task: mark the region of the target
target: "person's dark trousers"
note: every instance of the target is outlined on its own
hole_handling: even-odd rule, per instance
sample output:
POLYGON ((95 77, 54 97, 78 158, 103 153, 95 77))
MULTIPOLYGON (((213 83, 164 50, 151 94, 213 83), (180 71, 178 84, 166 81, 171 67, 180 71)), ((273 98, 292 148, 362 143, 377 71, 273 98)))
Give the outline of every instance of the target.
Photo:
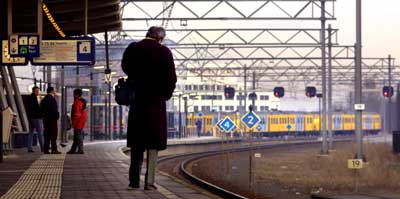
MULTIPOLYGON (((131 163, 129 173, 130 187, 138 188, 139 186, 140 177, 144 154, 145 149, 138 149, 133 147, 132 149, 131 147, 131 163)), ((157 164, 157 153, 158 153, 157 149, 147 149, 147 156, 146 158, 147 162, 146 166, 145 183, 145 189, 147 189, 147 186, 154 186, 155 180, 155 175, 157 164)))
POLYGON ((57 142, 56 144, 58 130, 57 125, 57 121, 48 121, 44 122, 44 135, 45 139, 44 148, 44 153, 48 153, 50 148, 50 143, 51 145, 51 151, 53 152, 57 152, 57 142))
POLYGON ((135 187, 139 187, 140 175, 143 161, 145 148, 139 148, 131 147, 131 162, 129 172, 129 176, 130 186, 135 187))
POLYGON ((76 152, 77 148, 78 150, 78 152, 83 152, 83 145, 84 133, 82 129, 74 129, 74 133, 73 142, 70 152, 76 152))

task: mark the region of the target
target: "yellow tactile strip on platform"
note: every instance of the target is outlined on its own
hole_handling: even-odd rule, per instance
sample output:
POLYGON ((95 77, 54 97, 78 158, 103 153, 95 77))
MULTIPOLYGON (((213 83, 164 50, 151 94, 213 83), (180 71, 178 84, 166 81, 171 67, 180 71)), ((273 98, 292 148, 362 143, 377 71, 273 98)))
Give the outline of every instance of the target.
POLYGON ((58 154, 56 155, 43 155, 30 166, 22 175, 19 179, 5 195, 0 198, 1 199, 13 199, 18 198, 25 199, 44 199, 42 198, 51 199, 59 199, 61 195, 62 177, 65 158, 65 154, 58 154))

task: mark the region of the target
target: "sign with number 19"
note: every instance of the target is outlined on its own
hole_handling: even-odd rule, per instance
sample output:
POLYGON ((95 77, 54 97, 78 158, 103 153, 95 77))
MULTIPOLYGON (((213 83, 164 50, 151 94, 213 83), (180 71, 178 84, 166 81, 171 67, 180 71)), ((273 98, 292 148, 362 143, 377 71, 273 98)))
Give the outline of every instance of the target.
POLYGON ((348 162, 348 168, 351 169, 362 169, 363 167, 363 160, 361 159, 349 159, 348 162))

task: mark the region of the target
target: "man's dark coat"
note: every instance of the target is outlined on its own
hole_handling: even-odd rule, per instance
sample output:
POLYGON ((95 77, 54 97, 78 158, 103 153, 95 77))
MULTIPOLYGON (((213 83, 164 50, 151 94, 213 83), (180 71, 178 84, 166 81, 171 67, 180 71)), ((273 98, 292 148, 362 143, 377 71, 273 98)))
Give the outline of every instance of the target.
POLYGON ((130 107, 128 123, 127 143, 128 147, 163 150, 166 149, 167 135, 167 124, 166 103, 172 96, 175 86, 177 80, 175 71, 175 67, 171 51, 166 47, 151 39, 145 39, 137 43, 133 43, 128 46, 123 55, 122 64, 122 69, 128 76, 129 81, 132 82, 135 93, 135 98, 134 102, 130 107))

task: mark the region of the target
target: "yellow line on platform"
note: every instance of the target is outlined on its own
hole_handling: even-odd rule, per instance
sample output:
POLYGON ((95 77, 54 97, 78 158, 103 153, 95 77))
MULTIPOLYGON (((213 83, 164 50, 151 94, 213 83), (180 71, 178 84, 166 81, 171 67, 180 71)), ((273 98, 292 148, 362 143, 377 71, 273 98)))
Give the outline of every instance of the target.
POLYGON ((65 158, 65 154, 58 154, 56 155, 43 155, 30 166, 22 175, 19 179, 16 184, 14 184, 8 192, 0 198, 1 199, 29 198, 32 199, 57 199, 61 198, 62 177, 65 158))

